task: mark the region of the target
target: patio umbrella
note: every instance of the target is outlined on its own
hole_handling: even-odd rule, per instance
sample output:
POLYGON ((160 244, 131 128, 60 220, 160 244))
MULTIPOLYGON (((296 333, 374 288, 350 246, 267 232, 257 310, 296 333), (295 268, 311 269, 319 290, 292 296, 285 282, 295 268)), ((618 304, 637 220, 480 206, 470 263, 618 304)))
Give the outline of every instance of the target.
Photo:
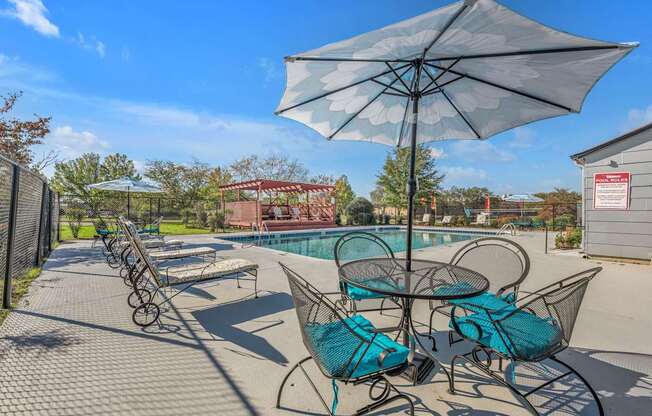
POLYGON ((514 202, 519 203, 521 210, 521 218, 523 215, 523 209, 525 203, 532 203, 543 202, 544 200, 538 197, 528 194, 513 194, 515 195, 510 195, 502 199, 508 202, 514 202))
POLYGON ((123 192, 127 192, 127 218, 130 218, 130 192, 149 193, 159 193, 164 192, 156 186, 152 185, 140 180, 135 180, 128 177, 124 177, 119 179, 97 183, 95 184, 87 185, 87 188, 92 189, 123 192))
POLYGON ((483 140, 503 131, 541 119, 579 112, 586 95, 601 76, 637 45, 632 43, 620 44, 588 39, 552 29, 522 16, 491 0, 465 0, 374 31, 286 58, 287 87, 275 114, 302 122, 330 140, 358 140, 410 148, 406 268, 411 266, 411 234, 413 223, 413 198, 416 191, 415 162, 417 144, 447 139, 468 139, 483 140))

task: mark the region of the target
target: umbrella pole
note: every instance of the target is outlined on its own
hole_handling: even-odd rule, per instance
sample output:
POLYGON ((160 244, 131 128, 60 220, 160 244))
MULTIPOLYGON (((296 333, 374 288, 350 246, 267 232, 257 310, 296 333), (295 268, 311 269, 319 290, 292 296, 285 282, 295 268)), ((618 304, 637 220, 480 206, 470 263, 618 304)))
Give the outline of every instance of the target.
POLYGON ((414 198, 416 191, 416 170, 417 132, 419 101, 419 81, 421 65, 420 62, 417 66, 416 75, 415 89, 412 96, 413 102, 412 115, 413 121, 411 135, 409 172, 408 187, 408 206, 406 246, 406 270, 411 272, 412 252, 412 240, 413 220, 414 198))
POLYGON ((127 187, 127 218, 129 221, 130 217, 130 196, 129 187, 127 187))

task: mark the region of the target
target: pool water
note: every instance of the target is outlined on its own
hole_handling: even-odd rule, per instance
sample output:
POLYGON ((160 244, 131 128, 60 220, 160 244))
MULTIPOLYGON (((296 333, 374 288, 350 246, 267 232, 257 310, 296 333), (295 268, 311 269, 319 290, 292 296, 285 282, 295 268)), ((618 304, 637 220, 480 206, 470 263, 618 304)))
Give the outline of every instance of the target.
MULTIPOLYGON (((272 234, 264 238, 252 237, 242 237, 226 238, 227 240, 236 241, 246 244, 248 243, 276 250, 322 259, 334 260, 334 247, 337 240, 349 231, 341 232, 317 232, 294 234, 272 234)), ((477 238, 481 235, 470 233, 459 233, 436 231, 413 231, 412 236, 413 249, 418 249, 463 241, 477 238)), ((383 255, 383 251, 379 246, 364 240, 355 240, 347 247, 344 260, 352 260, 383 255)), ((377 235, 387 243, 394 253, 400 253, 406 251, 406 231, 398 229, 381 230, 370 229, 365 231, 377 235)))

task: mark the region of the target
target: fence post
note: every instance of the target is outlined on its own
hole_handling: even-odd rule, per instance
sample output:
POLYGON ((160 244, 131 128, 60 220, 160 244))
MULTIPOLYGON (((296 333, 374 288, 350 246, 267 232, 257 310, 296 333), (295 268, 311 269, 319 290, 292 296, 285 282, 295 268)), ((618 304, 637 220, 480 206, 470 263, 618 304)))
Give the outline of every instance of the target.
POLYGON ((10 205, 8 226, 6 268, 5 273, 3 293, 2 308, 8 310, 11 306, 11 282, 13 262, 13 247, 17 213, 17 205, 20 169, 17 164, 12 164, 13 169, 12 180, 12 189, 10 205))
POLYGON ((42 187, 42 192, 40 208, 39 223, 38 235, 37 246, 36 254, 34 262, 34 266, 39 266, 41 261, 42 241, 42 236, 45 217, 44 213, 45 207, 45 201, 47 190, 47 184, 44 180, 42 187))
POLYGON ((59 242, 61 241, 60 236, 61 227, 60 229, 61 219, 61 206, 60 193, 57 192, 56 196, 57 198, 57 202, 56 207, 58 211, 57 214, 57 230, 56 241, 59 242))

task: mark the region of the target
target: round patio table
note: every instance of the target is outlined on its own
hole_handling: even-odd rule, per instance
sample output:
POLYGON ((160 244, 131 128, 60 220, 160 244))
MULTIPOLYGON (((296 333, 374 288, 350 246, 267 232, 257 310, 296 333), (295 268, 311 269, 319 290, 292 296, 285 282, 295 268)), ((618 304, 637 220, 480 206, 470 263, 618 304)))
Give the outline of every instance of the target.
POLYGON ((465 268, 447 263, 428 260, 412 260, 410 272, 405 269, 405 259, 383 258, 372 258, 352 261, 342 265, 339 269, 340 278, 347 284, 398 299, 402 306, 401 325, 404 331, 403 343, 411 349, 408 377, 415 384, 422 382, 437 363, 450 380, 450 375, 429 350, 422 345, 414 325, 411 314, 413 301, 417 299, 444 301, 454 299, 461 299, 475 296, 489 289, 489 280, 478 272, 465 268), (426 356, 414 353, 417 343, 426 356))

